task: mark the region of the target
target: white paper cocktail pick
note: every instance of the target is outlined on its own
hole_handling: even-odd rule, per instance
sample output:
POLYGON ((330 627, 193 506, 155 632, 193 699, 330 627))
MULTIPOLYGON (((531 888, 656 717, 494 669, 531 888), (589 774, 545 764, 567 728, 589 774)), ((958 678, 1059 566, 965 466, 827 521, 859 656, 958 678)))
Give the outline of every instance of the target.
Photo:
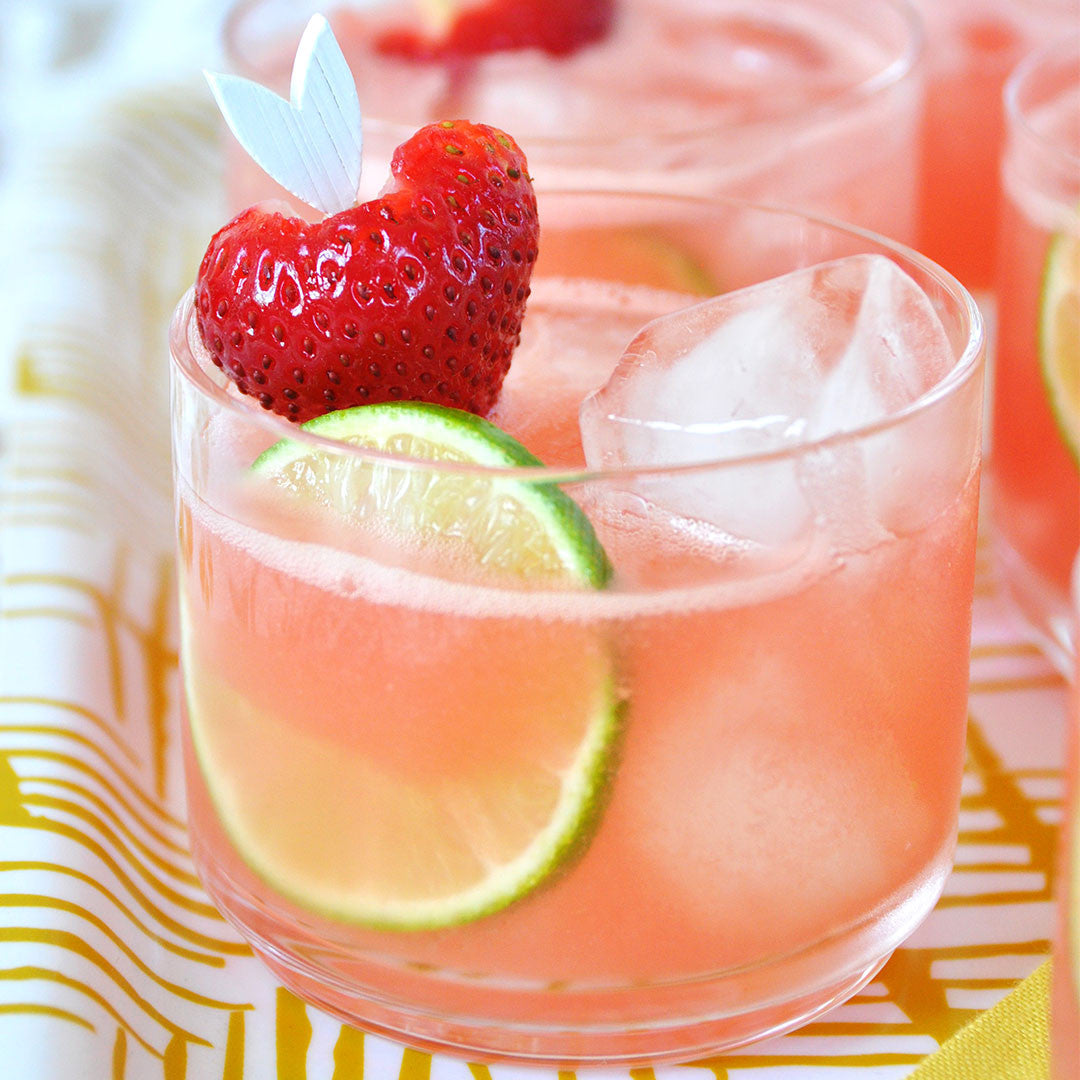
POLYGON ((248 79, 233 75, 204 72, 227 125, 250 156, 281 186, 306 203, 330 215, 355 205, 362 167, 362 135, 360 106, 353 77, 325 16, 315 15, 309 20, 298 47, 292 71, 289 100, 248 79))

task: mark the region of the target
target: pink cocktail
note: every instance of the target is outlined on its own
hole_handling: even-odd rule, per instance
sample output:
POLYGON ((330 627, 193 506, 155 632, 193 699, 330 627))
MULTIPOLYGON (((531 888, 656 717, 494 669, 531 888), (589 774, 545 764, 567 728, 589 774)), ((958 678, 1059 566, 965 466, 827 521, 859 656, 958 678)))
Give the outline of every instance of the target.
POLYGON ((1080 9, 1073 0, 913 0, 927 28, 927 87, 922 134, 922 173, 917 247, 957 276, 969 288, 983 292, 993 289, 1000 199, 999 162, 1005 133, 1001 95, 1007 75, 1027 52, 1041 43, 1054 41, 1080 24, 1080 9))
MULTIPOLYGON (((795 214, 709 200, 623 194, 541 196, 542 242, 520 348, 491 419, 546 461, 548 470, 493 469, 367 451, 305 432, 228 392, 206 356, 186 300, 172 326, 174 409, 190 830, 199 870, 215 901, 291 988, 340 1016, 411 1043, 489 1058, 561 1063, 682 1060, 796 1026, 863 986, 932 907, 951 865, 963 756, 978 476, 982 339, 975 305, 949 276, 905 248, 795 214), (927 294, 950 352, 945 379, 891 416, 787 448, 680 467, 585 469, 577 407, 609 378, 627 343, 644 325, 707 295, 857 252, 887 255, 927 294), (486 506, 500 489, 507 504, 556 507, 552 525, 583 569, 576 580, 507 578, 497 566, 462 563, 459 541, 478 525, 459 521, 422 544, 402 543, 398 529, 466 491, 462 504, 486 506), (496 853, 537 811, 573 826, 525 878, 435 895, 447 879, 480 875, 468 853, 496 853), (334 491, 337 509, 295 497, 310 482, 334 491), (739 539, 714 522, 744 498, 739 539)), ((515 530, 509 510, 483 526, 515 530)))
MULTIPOLYGON (((536 49, 490 54, 467 65, 403 60, 381 54, 373 44, 385 27, 419 22, 420 15, 410 4, 326 11, 357 79, 365 122, 366 198, 378 191, 390 153, 418 124, 448 116, 481 118, 516 134, 540 188, 672 190, 694 195, 719 193, 815 211, 910 242, 914 239, 918 164, 915 151, 921 96, 921 31, 905 0, 757 0, 619 0, 610 36, 565 57, 554 58, 536 49)), ((284 92, 297 38, 310 8, 283 0, 246 0, 235 7, 226 29, 226 49, 232 69, 284 92)), ((232 205, 237 209, 279 192, 235 146, 229 164, 232 205)))
POLYGON ((1069 671, 1075 642, 1068 602, 1069 574, 1080 543, 1080 472, 1077 459, 1080 434, 1080 97, 1080 38, 1073 38, 1031 58, 1019 68, 1007 87, 1008 142, 1002 168, 1004 197, 997 294, 1000 312, 992 445, 995 521, 1001 565, 1012 593, 1026 617, 1038 629, 1058 664, 1069 671))

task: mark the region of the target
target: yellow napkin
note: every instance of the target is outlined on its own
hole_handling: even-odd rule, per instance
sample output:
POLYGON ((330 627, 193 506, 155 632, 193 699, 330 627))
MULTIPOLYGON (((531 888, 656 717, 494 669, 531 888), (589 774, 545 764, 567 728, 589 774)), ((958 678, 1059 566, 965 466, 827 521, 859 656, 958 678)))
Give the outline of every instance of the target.
POLYGON ((1049 1009, 1050 963, 1046 962, 997 1005, 979 1016, 950 1039, 911 1074, 910 1080, 1048 1080, 1050 1073, 1049 1040, 1049 1009))

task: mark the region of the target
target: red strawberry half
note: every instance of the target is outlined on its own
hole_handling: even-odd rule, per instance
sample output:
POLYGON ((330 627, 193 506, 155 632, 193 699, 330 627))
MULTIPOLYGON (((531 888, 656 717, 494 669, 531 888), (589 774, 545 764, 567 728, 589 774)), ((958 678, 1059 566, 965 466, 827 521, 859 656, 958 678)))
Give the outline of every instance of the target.
POLYGON ((391 167, 395 189, 381 197, 311 224, 252 206, 215 234, 200 265, 195 291, 198 327, 211 356, 242 392, 256 397, 263 406, 298 422, 339 408, 390 400, 423 400, 484 414, 493 406, 517 345, 539 238, 536 202, 523 153, 506 134, 485 125, 449 121, 424 127, 395 151, 391 167))
POLYGON ((460 11, 444 37, 435 40, 411 30, 388 31, 378 40, 377 49, 384 54, 422 61, 472 57, 493 52, 537 48, 556 56, 563 56, 604 38, 610 30, 615 15, 615 0, 490 0, 484 5, 467 7, 460 11))

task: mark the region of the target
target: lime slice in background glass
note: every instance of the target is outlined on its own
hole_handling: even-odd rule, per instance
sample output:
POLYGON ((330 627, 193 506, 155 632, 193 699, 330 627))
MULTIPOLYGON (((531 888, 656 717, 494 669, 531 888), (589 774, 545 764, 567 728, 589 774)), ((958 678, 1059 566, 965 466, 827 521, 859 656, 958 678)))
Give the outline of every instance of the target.
POLYGON ((1063 439, 1074 459, 1080 462, 1080 236, 1061 234, 1052 239, 1048 254, 1044 274, 1039 317, 1039 354, 1042 373, 1052 409, 1063 439))
POLYGON ((636 285, 698 297, 712 297, 723 291, 721 284, 700 258, 683 244, 656 230, 627 228, 585 228, 551 229, 546 233, 539 263, 543 274, 616 281, 624 285, 636 285))

